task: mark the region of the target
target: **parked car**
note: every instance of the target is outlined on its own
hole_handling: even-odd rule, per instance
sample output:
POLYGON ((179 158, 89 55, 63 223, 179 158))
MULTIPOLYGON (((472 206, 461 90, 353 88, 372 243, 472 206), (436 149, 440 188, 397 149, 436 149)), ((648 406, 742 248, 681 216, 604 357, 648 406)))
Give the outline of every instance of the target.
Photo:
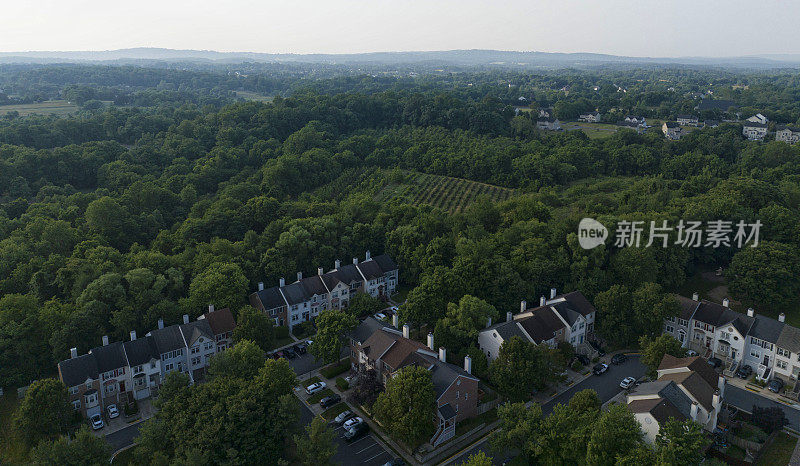
POLYGON ((274 358, 272 359, 278 360, 285 357, 283 351, 278 351, 274 353, 273 353, 272 357, 274 358))
POLYGON ((354 417, 345 421, 343 425, 345 429, 349 429, 364 422, 362 418, 358 417, 354 417))
POLYGON ((335 394, 330 396, 322 398, 319 403, 322 408, 328 408, 340 402, 341 401, 341 397, 339 395, 335 394))
POLYGON ((719 358, 713 357, 709 359, 708 360, 708 364, 715 368, 715 369, 720 367, 721 365, 722 367, 722 362, 719 358))
POLYGON ((98 430, 104 427, 104 422, 100 414, 96 414, 92 416, 91 416, 89 421, 91 425, 94 430, 98 430))
POLYGON ((691 357, 698 356, 698 353, 695 351, 690 349, 686 351, 686 355, 687 357, 691 357))
POLYGON ((575 355, 575 359, 585 366, 590 364, 590 360, 586 355, 580 354, 575 355))
POLYGON ((316 393, 326 388, 326 383, 324 382, 316 382, 306 387, 306 393, 309 395, 316 393))
POLYGON ((346 430, 343 436, 346 442, 352 442, 364 435, 368 432, 369 428, 366 423, 360 423, 346 430))
POLYGON ((751 366, 749 365, 744 365, 738 369, 737 373, 736 373, 738 377, 743 378, 747 378, 752 374, 753 370, 751 366))
POLYGON ((612 364, 617 365, 621 364, 627 361, 628 357, 624 354, 622 353, 618 353, 620 354, 615 354, 611 359, 612 364))
POLYGON ((290 347, 283 350, 284 356, 289 359, 293 359, 297 357, 297 355, 294 350, 290 347))
POLYGON ((626 389, 630 388, 635 384, 636 380, 634 377, 625 377, 620 383, 620 387, 624 389, 626 389))
POLYGON ((381 321, 386 319, 386 315, 384 313, 380 312, 375 314, 374 313, 373 317, 378 320, 381 321))
POLYGON ((296 345, 295 344, 294 348, 297 354, 302 355, 307 353, 307 345, 304 343, 300 343, 296 345))
POLYGON ((341 413, 334 418, 334 422, 337 426, 342 424, 349 418, 353 415, 352 411, 348 410, 346 410, 341 413))
POLYGON ((767 387, 768 389, 769 390, 775 393, 780 393, 784 386, 784 382, 782 379, 778 378, 773 378, 769 383, 767 387))
POLYGON ((109 419, 113 419, 119 416, 119 412, 115 404, 111 404, 106 408, 107 412, 107 415, 109 419))
POLYGON ((608 365, 604 363, 598 363, 600 364, 596 364, 593 368, 593 373, 596 375, 600 375, 604 373, 608 370, 608 365))
POLYGON ((391 306, 389 308, 392 313, 397 313, 398 311, 398 306, 393 306, 395 305, 391 306))
POLYGON ((357 381, 358 379, 358 374, 354 373, 345 377, 345 381, 349 384, 347 385, 352 387, 357 381))

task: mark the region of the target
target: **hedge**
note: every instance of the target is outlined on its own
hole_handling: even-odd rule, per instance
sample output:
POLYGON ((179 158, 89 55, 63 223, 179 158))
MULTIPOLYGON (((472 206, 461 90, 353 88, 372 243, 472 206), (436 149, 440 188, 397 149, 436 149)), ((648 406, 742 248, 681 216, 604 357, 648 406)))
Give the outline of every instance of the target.
POLYGON ((321 374, 328 379, 332 379, 337 376, 349 370, 350 368, 350 364, 349 360, 344 360, 336 364, 328 366, 320 370, 320 374, 321 374))

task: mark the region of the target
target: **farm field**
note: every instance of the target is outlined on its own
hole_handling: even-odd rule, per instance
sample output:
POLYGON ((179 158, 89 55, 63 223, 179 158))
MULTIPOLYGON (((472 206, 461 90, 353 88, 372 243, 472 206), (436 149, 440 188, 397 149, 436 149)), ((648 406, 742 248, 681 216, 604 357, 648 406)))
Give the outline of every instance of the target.
POLYGON ((47 115, 65 115, 79 110, 79 107, 64 100, 54 100, 30 104, 6 105, 0 106, 0 116, 16 110, 20 116, 26 116, 34 114, 47 115))
POLYGON ((265 96, 261 94, 255 92, 249 91, 235 91, 237 97, 250 101, 269 102, 273 100, 273 97, 265 96))
POLYGON ((462 179, 443 176, 409 172, 404 181, 398 184, 391 184, 383 188, 376 196, 376 200, 387 201, 394 199, 401 199, 416 204, 427 204, 454 213, 463 211, 467 207, 480 195, 485 195, 495 201, 505 201, 516 194, 514 190, 497 186, 462 179))

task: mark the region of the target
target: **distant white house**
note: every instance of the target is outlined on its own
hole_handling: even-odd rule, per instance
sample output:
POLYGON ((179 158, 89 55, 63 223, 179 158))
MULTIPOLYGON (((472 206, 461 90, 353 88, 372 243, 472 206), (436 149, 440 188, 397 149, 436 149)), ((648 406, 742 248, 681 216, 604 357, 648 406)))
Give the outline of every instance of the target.
POLYGON ((662 126, 662 131, 665 137, 670 140, 679 140, 682 134, 681 126, 676 122, 664 122, 662 126))
POLYGON ((698 117, 691 115, 678 115, 676 119, 678 124, 682 126, 699 126, 699 121, 698 117))
POLYGON ((594 112, 584 113, 579 115, 579 119, 577 120, 584 122, 597 123, 601 121, 601 115, 599 112, 595 111, 594 112))
POLYGON ((795 143, 800 142, 800 128, 786 125, 781 125, 776 128, 776 135, 775 137, 776 141, 782 141, 791 144, 795 143))
POLYGON ((755 115, 750 117, 746 120, 748 122, 765 124, 766 125, 769 121, 767 117, 766 117, 762 114, 759 113, 755 115))
POLYGON ((560 122, 557 118, 551 117, 545 118, 539 118, 537 121, 537 128, 541 130, 545 130, 556 131, 561 130, 560 122))
POLYGON ((749 119, 743 123, 743 129, 742 134, 749 140, 762 140, 766 137, 768 130, 768 123, 754 122, 749 119))

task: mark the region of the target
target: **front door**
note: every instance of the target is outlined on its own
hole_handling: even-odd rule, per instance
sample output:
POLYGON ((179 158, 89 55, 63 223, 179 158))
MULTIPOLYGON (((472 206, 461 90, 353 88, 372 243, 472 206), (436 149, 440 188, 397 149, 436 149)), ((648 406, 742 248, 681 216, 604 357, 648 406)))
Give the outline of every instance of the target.
POLYGON ((705 344, 706 348, 710 348, 712 339, 711 337, 706 337, 706 339, 705 344))
POLYGON ((119 391, 121 392, 125 392, 125 385, 124 381, 120 381, 119 384, 119 391))

